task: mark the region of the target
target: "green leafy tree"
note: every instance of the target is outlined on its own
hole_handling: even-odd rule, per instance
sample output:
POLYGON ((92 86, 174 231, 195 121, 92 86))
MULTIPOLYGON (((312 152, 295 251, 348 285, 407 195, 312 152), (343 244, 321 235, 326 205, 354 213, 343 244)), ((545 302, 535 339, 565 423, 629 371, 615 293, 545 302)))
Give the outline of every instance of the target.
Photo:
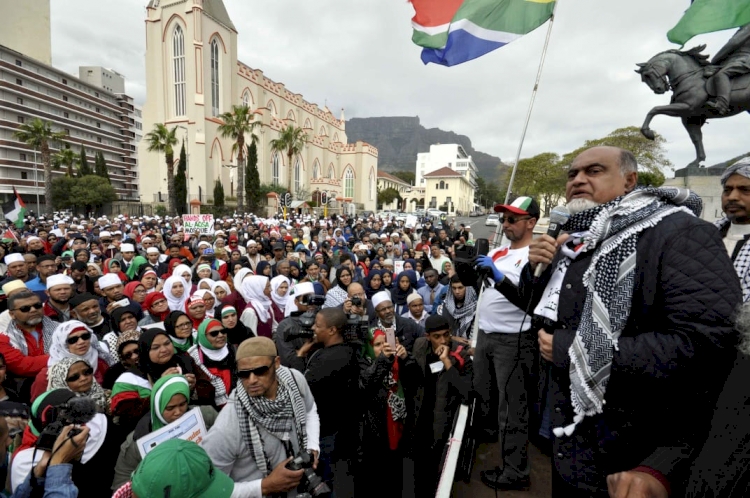
POLYGON ((245 186, 244 175, 245 177, 245 161, 246 155, 245 138, 246 134, 251 136, 251 142, 255 142, 256 138, 253 132, 256 127, 260 125, 260 122, 254 120, 254 115, 247 106, 232 106, 232 111, 221 114, 220 119, 224 122, 218 128, 219 134, 224 138, 228 138, 233 139, 232 152, 237 154, 237 170, 238 174, 237 183, 237 211, 240 213, 244 212, 243 193, 245 186))
POLYGON ((79 161, 78 159, 79 167, 79 177, 81 177, 94 174, 94 172, 91 168, 88 162, 86 153, 85 148, 81 145, 81 150, 79 154, 79 161))
POLYGON ((78 179, 67 175, 54 178, 51 183, 51 198, 53 206, 53 210, 61 210, 74 208, 75 199, 72 194, 72 190, 78 179))
POLYGON ((91 174, 76 179, 70 190, 70 194, 76 206, 82 206, 86 213, 94 212, 100 208, 105 204, 117 200, 117 195, 113 187, 109 184, 108 180, 97 175, 91 174))
POLYGON ((377 202, 381 209, 384 205, 392 203, 395 199, 401 200, 401 196, 399 192, 394 188, 387 188, 383 190, 378 190, 377 195, 377 202))
POLYGON ((293 165, 293 159, 302 152, 304 146, 309 138, 303 129, 290 124, 280 131, 279 138, 271 140, 270 144, 272 154, 277 152, 285 154, 288 160, 288 191, 294 194, 292 189, 293 165))
POLYGON ((72 178, 75 174, 74 169, 78 162, 78 155, 70 148, 69 144, 65 144, 64 148, 60 149, 52 158, 53 166, 56 169, 65 168, 65 175, 72 178))
POLYGON ((247 155, 245 179, 245 187, 248 209, 254 212, 258 210, 261 202, 260 181, 257 165, 258 158, 256 142, 254 140, 247 148, 247 155))
POLYGON ((177 203, 175 195, 174 168, 174 147, 178 142, 176 135, 177 127, 173 127, 170 131, 163 123, 156 123, 152 131, 143 138, 148 142, 148 152, 157 152, 164 153, 167 169, 168 208, 171 216, 177 215, 177 203))
POLYGON ((106 161, 102 152, 98 151, 95 157, 95 174, 106 179, 111 185, 111 181, 109 177, 108 169, 106 161))
POLYGON ((213 191, 213 202, 214 206, 219 207, 224 206, 225 202, 224 188, 220 180, 216 179, 213 191))
POLYGON ((187 207, 187 161, 185 147, 183 142, 181 150, 174 182, 176 205, 177 214, 184 214, 188 212, 187 207))
POLYGON ((659 174, 648 171, 638 172, 638 185, 658 187, 664 184, 665 178, 663 174, 659 174))
MULTIPOLYGON (((513 197, 522 196, 532 196, 543 206, 543 216, 548 216, 551 209, 558 204, 565 193, 566 179, 566 167, 561 161, 560 156, 554 153, 548 152, 530 158, 522 159, 519 163, 512 188, 513 197)), ((507 170, 503 183, 506 191, 512 170, 507 170)))
POLYGON ((477 177, 477 189, 475 197, 475 202, 485 207, 488 207, 504 200, 504 194, 501 190, 500 186, 494 181, 487 181, 481 177, 477 177))
POLYGON ((414 185, 415 181, 415 171, 397 171, 390 174, 410 184, 410 185, 414 185))
POLYGON ((43 121, 38 118, 34 118, 31 122, 20 125, 14 133, 15 138, 40 152, 44 175, 45 209, 48 214, 53 212, 52 193, 51 189, 52 181, 52 160, 50 148, 52 144, 61 143, 68 136, 63 132, 53 132, 51 123, 43 121))

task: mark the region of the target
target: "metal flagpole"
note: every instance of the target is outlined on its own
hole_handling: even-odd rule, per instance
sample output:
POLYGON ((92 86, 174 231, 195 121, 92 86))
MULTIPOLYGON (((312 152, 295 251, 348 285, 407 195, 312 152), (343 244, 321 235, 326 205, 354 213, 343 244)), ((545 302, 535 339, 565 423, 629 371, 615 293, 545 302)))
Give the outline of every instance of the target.
MULTIPOLYGON (((560 0, 556 0, 549 23, 545 41, 542 52, 537 74, 530 101, 524 125, 520 142, 518 148, 505 197, 504 204, 508 204, 512 191, 513 184, 524 143, 539 86, 545 60, 548 49, 557 9, 560 0)), ((502 233, 502 224, 498 224, 493 240, 493 246, 496 247, 499 245, 502 233)))

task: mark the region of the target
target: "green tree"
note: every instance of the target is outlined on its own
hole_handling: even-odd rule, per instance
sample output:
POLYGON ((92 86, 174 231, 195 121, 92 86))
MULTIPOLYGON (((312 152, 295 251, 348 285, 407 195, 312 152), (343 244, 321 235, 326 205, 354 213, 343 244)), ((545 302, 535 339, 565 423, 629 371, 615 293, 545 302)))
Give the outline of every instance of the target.
POLYGON ((664 184, 665 178, 663 174, 648 171, 638 172, 638 185, 658 187, 664 184))
POLYGON ((503 194, 497 183, 493 181, 487 181, 481 177, 477 177, 477 188, 475 198, 475 202, 485 207, 491 206, 498 202, 503 202, 503 194))
POLYGON ((106 161, 101 151, 97 151, 95 158, 95 174, 106 179, 111 185, 111 181, 109 177, 108 169, 106 161))
MULTIPOLYGON (((513 198, 520 196, 532 196, 543 206, 543 216, 548 216, 551 209, 557 205, 565 193, 567 167, 561 160, 560 156, 554 153, 546 152, 530 158, 523 159, 519 162, 512 188, 513 198)), ((507 191, 507 187, 513 169, 509 169, 503 180, 504 191, 507 191)))
POLYGON ((214 186, 213 193, 213 202, 214 206, 219 207, 224 206, 225 202, 225 198, 223 185, 219 179, 217 179, 214 186))
POLYGON ((72 194, 72 190, 78 179, 68 175, 54 178, 51 183, 51 197, 53 208, 53 210, 62 210, 76 207, 73 204, 75 200, 72 194))
POLYGON ((257 152, 257 144, 253 141, 247 148, 247 154, 245 180, 245 187, 248 209, 253 212, 257 211, 260 206, 261 198, 259 173, 257 166, 258 157, 257 152))
POLYGON ((78 155, 70 148, 69 144, 65 144, 64 148, 60 149, 52 158, 53 166, 56 169, 65 168, 65 175, 72 178, 75 174, 74 169, 78 162, 78 155))
POLYGON ((397 171, 390 174, 410 184, 410 185, 414 185, 415 181, 415 171, 397 171))
POLYGON ((299 155, 307 141, 308 137, 303 129, 290 124, 280 132, 279 138, 270 141, 272 155, 277 152, 286 154, 288 161, 288 191, 294 194, 292 188, 293 166, 292 162, 295 156, 299 155))
POLYGON ((224 138, 228 138, 233 139, 232 152, 237 154, 237 170, 238 174, 237 183, 237 212, 244 213, 243 194, 245 187, 245 183, 244 179, 246 150, 245 145, 245 135, 250 135, 251 142, 255 142, 256 138, 253 132, 256 127, 260 125, 260 122, 254 120, 254 115, 247 106, 232 106, 232 111, 224 113, 219 116, 223 123, 218 128, 219 134, 224 138))
POLYGON ((171 216, 177 215, 177 203, 175 195, 174 168, 174 147, 178 142, 176 135, 177 127, 173 127, 170 131, 163 123, 156 123, 152 131, 147 134, 144 138, 148 143, 148 152, 164 153, 167 169, 168 208, 171 216))
POLYGON ((68 136, 63 132, 53 132, 51 123, 43 121, 38 118, 34 118, 31 122, 20 125, 14 133, 14 137, 27 145, 40 152, 44 173, 45 210, 47 214, 53 213, 52 192, 51 188, 52 182, 52 160, 50 146, 55 143, 61 143, 68 136))
POLYGON ((71 189, 71 195, 75 200, 75 205, 84 207, 86 213, 94 212, 105 204, 117 200, 117 195, 113 187, 109 184, 108 180, 97 175, 91 175, 81 176, 77 179, 71 189))
POLYGON ((79 156, 79 171, 78 175, 81 177, 94 174, 94 172, 91 168, 88 162, 86 153, 85 149, 82 144, 81 149, 79 156))
POLYGON ((176 208, 178 214, 183 214, 188 213, 187 206, 187 161, 185 147, 183 142, 181 149, 176 173, 174 181, 176 208))
POLYGON ((377 203, 381 209, 384 205, 392 203, 393 201, 397 199, 401 200, 401 196, 399 192, 394 188, 387 188, 383 190, 378 190, 377 195, 377 203))

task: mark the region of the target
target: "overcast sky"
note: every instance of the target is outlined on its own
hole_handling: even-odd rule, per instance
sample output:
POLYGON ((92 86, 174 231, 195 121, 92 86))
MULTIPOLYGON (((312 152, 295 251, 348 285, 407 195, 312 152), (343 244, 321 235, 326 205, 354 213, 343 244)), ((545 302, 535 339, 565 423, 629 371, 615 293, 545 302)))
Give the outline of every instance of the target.
MULTIPOLYGON (((240 60, 321 106, 326 102, 336 115, 343 106, 347 117, 419 116, 423 125, 468 135, 477 149, 511 161, 515 156, 547 28, 543 27, 513 43, 479 59, 451 68, 421 64, 419 48, 411 42, 413 8, 406 0, 224 0, 237 31, 240 60)), ((566 153, 582 145, 585 139, 599 138, 620 127, 641 124, 650 107, 669 104, 669 95, 655 96, 632 70, 660 51, 676 47, 665 38, 689 4, 689 0, 629 0, 623 3, 599 0, 560 0, 548 56, 522 157, 548 151, 566 153)), ((78 65, 100 65, 114 69, 128 77, 127 90, 140 104, 146 100, 144 56, 145 50, 144 21, 146 0, 52 0, 53 65, 76 75, 78 65)), ((708 166, 750 150, 749 116, 745 115, 709 123, 704 129, 708 166)), ((677 118, 657 117, 652 127, 668 139, 668 156, 679 169, 695 158, 693 146, 677 118)), ((724 32, 695 38, 687 46, 708 43, 708 52, 714 54, 733 32, 724 32)))

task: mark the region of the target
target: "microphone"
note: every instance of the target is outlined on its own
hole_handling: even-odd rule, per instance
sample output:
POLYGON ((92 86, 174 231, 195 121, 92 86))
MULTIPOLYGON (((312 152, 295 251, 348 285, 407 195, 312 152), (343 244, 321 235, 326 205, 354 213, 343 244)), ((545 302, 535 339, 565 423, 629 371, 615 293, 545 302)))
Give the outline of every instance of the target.
POLYGON ((489 240, 485 238, 480 238, 475 240, 475 256, 486 255, 489 253, 489 240))
MULTIPOLYGON (((552 211, 550 215, 549 227, 546 233, 554 239, 558 237, 563 225, 567 222, 571 215, 569 209, 565 206, 557 206, 552 211)), ((534 278, 538 279, 547 267, 543 264, 538 264, 534 273, 534 278)))

